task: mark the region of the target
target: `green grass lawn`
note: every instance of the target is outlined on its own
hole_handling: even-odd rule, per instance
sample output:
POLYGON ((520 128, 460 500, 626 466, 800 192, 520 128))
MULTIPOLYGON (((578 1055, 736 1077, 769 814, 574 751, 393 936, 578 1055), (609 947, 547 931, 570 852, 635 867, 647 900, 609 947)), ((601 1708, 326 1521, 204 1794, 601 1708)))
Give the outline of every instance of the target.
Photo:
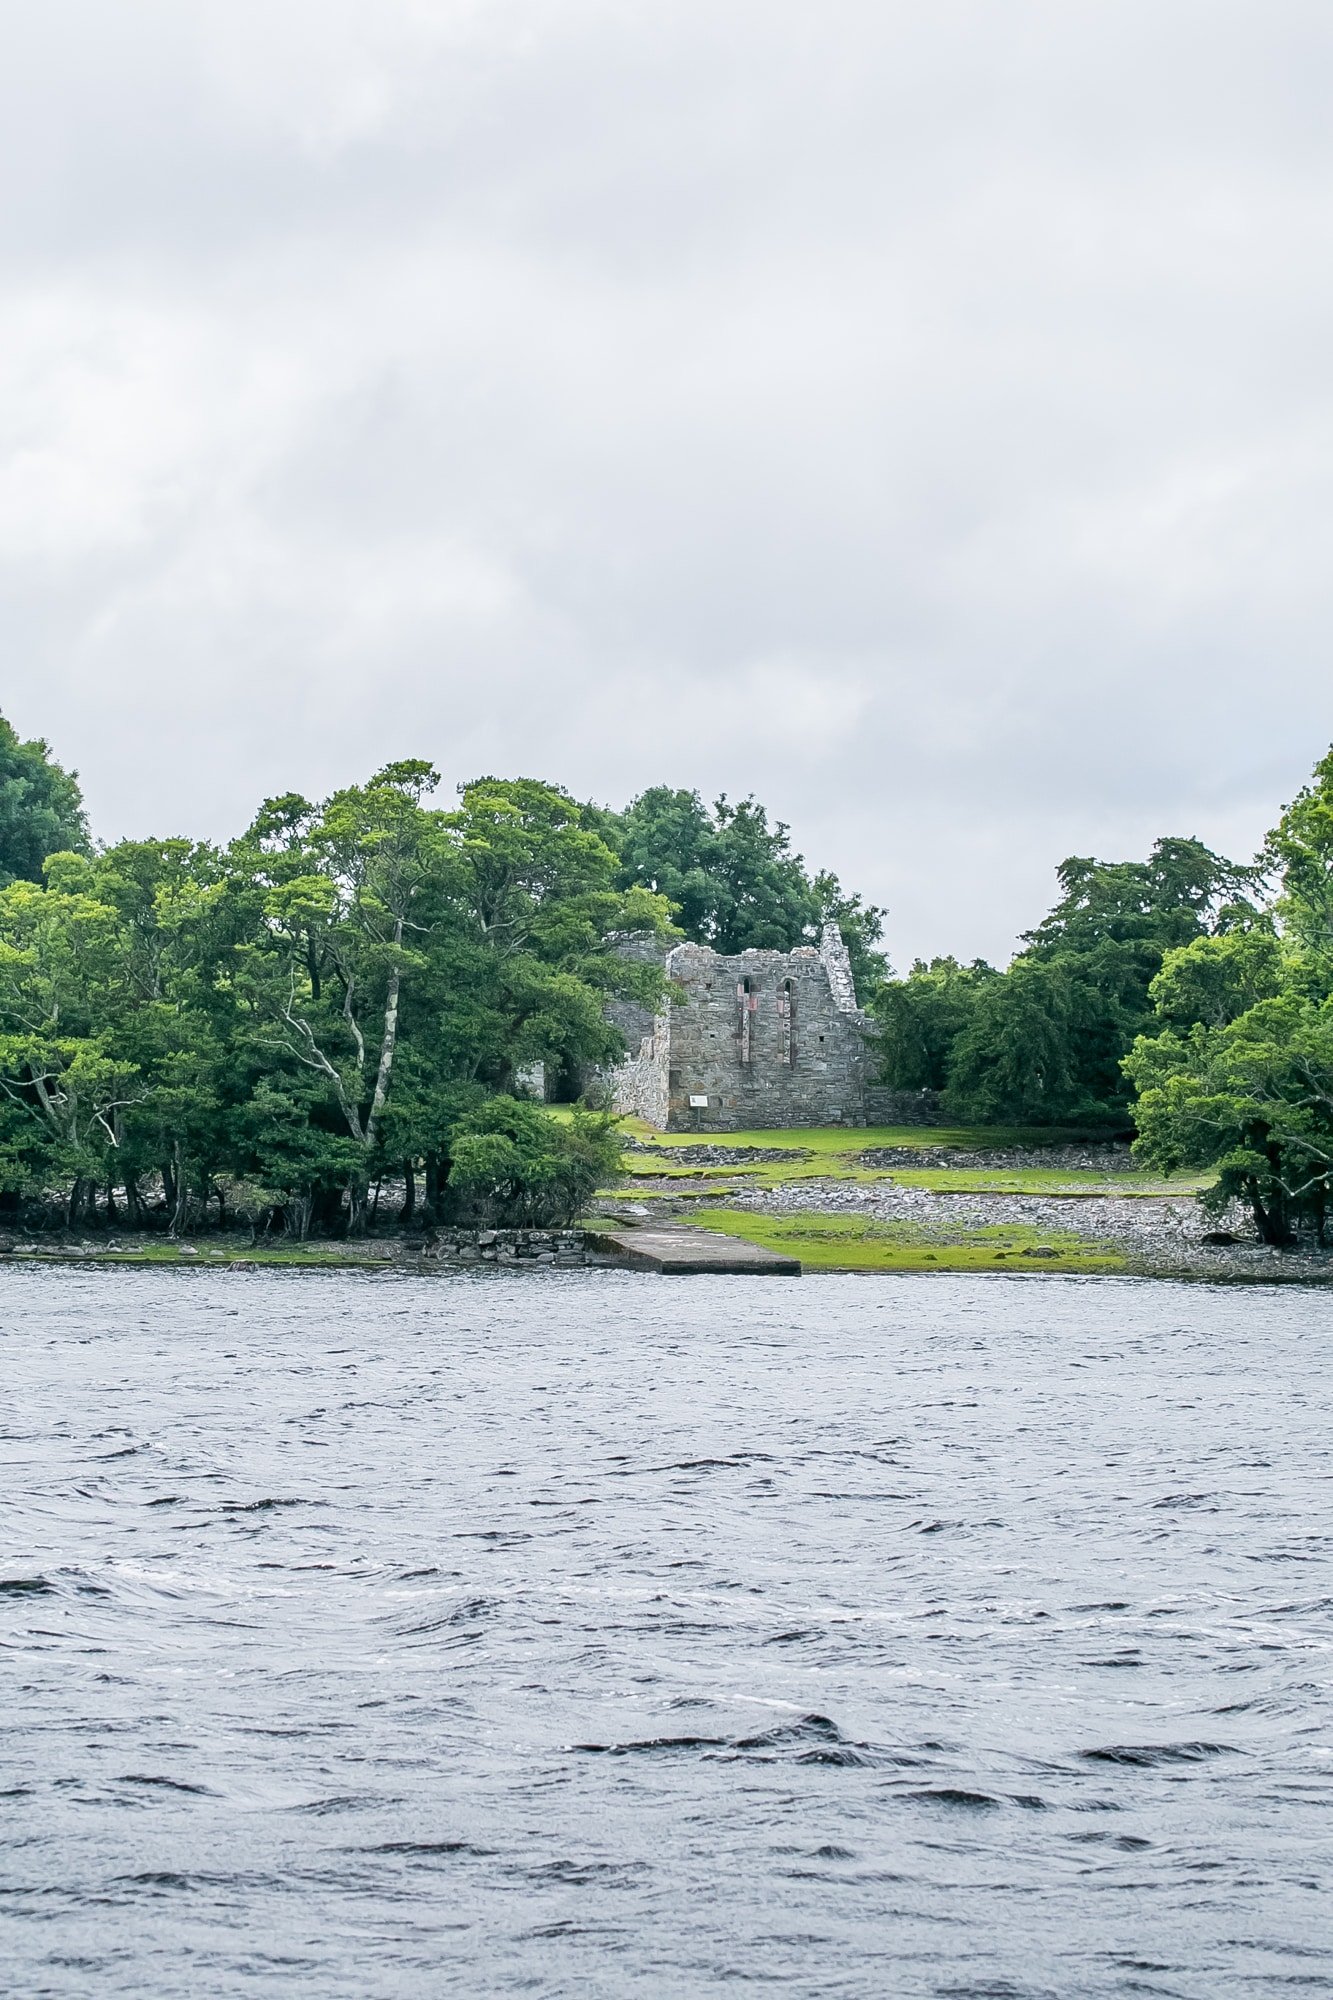
POLYGON ((811 1180, 836 1180, 865 1183, 885 1181, 941 1193, 1037 1194, 1081 1199, 1110 1193, 1127 1198, 1196 1193, 1209 1184, 1211 1176, 1165 1176, 1144 1171, 1114 1172, 1044 1167, 1036 1163, 1015 1168, 970 1168, 953 1164, 934 1166, 867 1166, 860 1157, 869 1150, 909 1148, 919 1153, 933 1149, 959 1151, 1019 1147, 1038 1149, 1057 1143, 1081 1143, 1089 1135, 1042 1128, 825 1128, 707 1135, 661 1134, 637 1121, 625 1120, 623 1130, 652 1151, 626 1153, 623 1166, 630 1180, 667 1182, 681 1191, 738 1185, 760 1190, 811 1180), (759 1160, 726 1165, 676 1164, 672 1157, 679 1149, 702 1144, 789 1152, 790 1160, 759 1160))
POLYGON ((662 1133, 635 1118, 623 1118, 619 1128, 626 1136, 665 1151, 704 1144, 721 1146, 802 1149, 821 1155, 854 1155, 873 1148, 924 1148, 982 1149, 1095 1143, 1107 1137, 1081 1128, 1041 1128, 848 1127, 778 1129, 735 1132, 662 1133))
POLYGON ((1063 1231, 1000 1225, 973 1230, 964 1242, 943 1240, 914 1224, 878 1222, 870 1218, 809 1212, 775 1217, 746 1211, 710 1208, 692 1215, 691 1222, 800 1259, 805 1268, 850 1271, 1002 1271, 1022 1273, 1108 1274, 1126 1270, 1126 1260, 1115 1250, 1063 1231), (1032 1256, 1033 1251, 1055 1251, 1054 1256, 1032 1256))

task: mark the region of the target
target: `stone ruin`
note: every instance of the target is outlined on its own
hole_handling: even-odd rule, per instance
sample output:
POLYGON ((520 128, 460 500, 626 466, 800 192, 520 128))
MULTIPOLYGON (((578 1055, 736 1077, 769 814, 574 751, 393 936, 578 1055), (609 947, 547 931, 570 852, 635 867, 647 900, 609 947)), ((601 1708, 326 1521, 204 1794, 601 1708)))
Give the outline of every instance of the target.
POLYGON ((772 1128, 866 1125, 877 1109, 875 1024, 857 1005, 849 957, 836 924, 823 928, 820 945, 781 951, 751 950, 727 956, 695 943, 682 943, 665 954, 666 993, 657 1015, 626 1000, 612 1002, 609 1011, 632 1053, 608 1077, 614 1108, 663 1131, 720 1132, 772 1128))

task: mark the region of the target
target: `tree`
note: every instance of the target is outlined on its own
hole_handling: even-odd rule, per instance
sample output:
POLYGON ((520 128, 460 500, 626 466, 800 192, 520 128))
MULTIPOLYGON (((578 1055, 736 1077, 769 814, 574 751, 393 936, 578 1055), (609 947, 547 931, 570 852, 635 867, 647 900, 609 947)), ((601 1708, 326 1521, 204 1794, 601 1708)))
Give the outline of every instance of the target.
POLYGON ((1279 1246, 1291 1243, 1300 1227, 1309 1227, 1323 1245, 1333 1184, 1333 1000, 1318 1004, 1291 992, 1263 999, 1218 1029, 1199 1025, 1183 1035, 1173 1028, 1138 1040, 1125 1062, 1138 1091, 1136 1153, 1149 1164, 1165 1170, 1216 1168, 1218 1179, 1202 1200, 1216 1214, 1238 1199, 1249 1206, 1262 1240, 1279 1246))
POLYGON ((1149 995, 1159 1019, 1181 1032, 1196 1024, 1209 1028, 1224 1028, 1262 1000, 1276 997, 1283 983, 1282 946, 1272 923, 1262 920, 1199 939, 1166 954, 1161 969, 1150 984, 1149 995))
POLYGON ((1276 913, 1290 951, 1304 960, 1314 980, 1333 988, 1333 747, 1316 766, 1311 783, 1302 789, 1267 839, 1264 858, 1268 866, 1281 871, 1281 890, 1276 913))
POLYGON ((1252 879, 1252 871, 1237 868, 1195 839, 1159 838, 1145 862, 1106 863, 1083 857, 1069 857, 1056 870, 1063 894, 1039 926, 1024 937, 1028 956, 1043 959, 1084 954, 1107 945, 1144 947, 1156 970, 1164 951, 1185 944, 1209 927, 1212 916, 1252 879))
POLYGON ((1151 987, 1157 1030, 1138 1037, 1123 1066, 1136 1088, 1137 1153, 1155 1167, 1216 1169, 1216 1182, 1202 1199, 1216 1213, 1237 1199, 1249 1206, 1262 1240, 1282 1246, 1306 1228, 1325 1242, 1333 1171, 1333 757, 1330 751, 1268 838, 1263 859, 1266 870, 1281 872, 1273 910, 1258 913, 1234 906, 1222 912, 1216 932, 1168 952, 1151 987))
POLYGON ((627 931, 666 933, 666 904, 649 891, 615 887, 616 857, 570 795, 535 781, 483 779, 464 788, 459 808, 448 813, 425 806, 436 775, 426 764, 400 762, 316 807, 295 796, 270 801, 229 859, 258 912, 253 934, 237 949, 233 977, 247 1025, 239 1044, 267 1057, 262 1085, 257 1063, 248 1107, 241 1121, 255 1178, 281 1192, 304 1227, 361 1229, 371 1182, 388 1173, 404 1178, 408 1216, 417 1213, 417 1174, 424 1175, 425 1210, 440 1214, 453 1168, 453 1131, 490 1096, 509 1094, 525 1065, 542 1062, 582 1069, 614 1061, 624 1046, 603 1010, 607 995, 626 990, 655 1002, 661 972, 622 959, 613 942, 627 931))
POLYGON ((576 1111, 569 1123, 559 1122, 538 1106, 499 1094, 459 1121, 451 1140, 450 1194, 454 1212, 464 1219, 492 1222, 500 1215, 510 1222, 531 1226, 565 1226, 574 1221, 619 1161, 614 1117, 576 1111))
POLYGON ((929 961, 916 960, 908 977, 886 982, 875 996, 875 1010, 881 1022, 882 1076, 885 1082, 902 1091, 943 1091, 948 1081, 949 1058, 957 1041, 972 1020, 984 986, 1001 976, 982 959, 965 966, 952 957, 936 957, 929 961))
POLYGON ((826 871, 810 878, 801 855, 792 852, 787 824, 769 821, 766 809, 752 795, 734 804, 723 794, 709 810, 697 791, 658 786, 641 793, 607 828, 620 853, 620 886, 644 885, 668 899, 683 935, 727 955, 751 949, 787 950, 817 941, 825 921, 837 923, 848 948, 858 992, 866 998, 885 976, 885 961, 876 948, 882 935, 883 911, 844 891, 836 875, 826 871))
POLYGON ((1075 1047, 1080 994, 1065 964, 1017 960, 1005 976, 981 982, 971 1015, 949 1053, 945 1107, 948 1116, 979 1124, 1060 1124, 1074 1122, 1082 1106, 1075 1047))
POLYGON ((66 1185, 66 1221, 75 1220, 84 1191, 106 1179, 109 1160, 119 1145, 123 1112, 144 1095, 145 1083, 118 1043, 114 1025, 119 970, 123 957, 115 912, 89 892, 85 864, 73 859, 71 874, 45 890, 19 880, 0 891, 0 1091, 4 1099, 3 1150, 6 1183, 12 1188, 66 1185))
POLYGON ((1193 839, 1161 839, 1144 862, 1111 863, 1071 856, 1056 871, 1062 894, 1003 975, 980 979, 969 993, 955 972, 933 980, 920 975, 889 989, 879 1008, 888 1025, 888 1065, 910 1068, 913 1022, 933 1022, 932 1074, 943 1074, 947 1115, 969 1123, 1120 1125, 1129 1120, 1129 1094, 1122 1059, 1154 1017, 1149 989, 1167 954, 1225 923, 1240 929, 1255 913, 1236 899, 1253 878, 1193 839))
MULTIPOLYGON (((450 896, 457 883, 457 851, 443 816, 425 808, 421 800, 438 782, 438 775, 423 761, 387 765, 364 786, 343 788, 317 810, 295 796, 268 802, 231 860, 263 889, 263 922, 258 938, 245 948, 241 982, 259 1041, 266 1042, 287 1070, 306 1073, 319 1084, 347 1144, 321 1150, 328 1164, 352 1162, 346 1181, 348 1226, 359 1232, 394 1079, 404 990, 425 968, 432 939, 447 919, 450 896)), ((305 1095, 299 1090, 268 1097, 269 1116, 281 1101, 294 1108, 305 1095)))
POLYGON ((82 798, 76 775, 63 770, 52 758, 45 740, 21 741, 10 724, 0 716, 0 886, 18 878, 40 883, 45 857, 59 851, 87 852, 88 834, 82 798))

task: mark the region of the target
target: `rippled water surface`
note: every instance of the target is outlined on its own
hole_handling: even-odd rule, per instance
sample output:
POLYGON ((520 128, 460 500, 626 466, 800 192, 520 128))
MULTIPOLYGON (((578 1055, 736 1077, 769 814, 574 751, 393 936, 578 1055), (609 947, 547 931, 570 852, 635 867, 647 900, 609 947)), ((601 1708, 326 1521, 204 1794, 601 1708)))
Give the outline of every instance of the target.
POLYGON ((694 1995, 744 1990, 833 1996, 1333 1993, 1330 1302, 1323 1294, 1091 1281, 656 1278, 604 1273, 444 1278, 10 1270, 0 1274, 4 1482, 0 1530, 0 1946, 7 1994, 118 1996, 694 1995))

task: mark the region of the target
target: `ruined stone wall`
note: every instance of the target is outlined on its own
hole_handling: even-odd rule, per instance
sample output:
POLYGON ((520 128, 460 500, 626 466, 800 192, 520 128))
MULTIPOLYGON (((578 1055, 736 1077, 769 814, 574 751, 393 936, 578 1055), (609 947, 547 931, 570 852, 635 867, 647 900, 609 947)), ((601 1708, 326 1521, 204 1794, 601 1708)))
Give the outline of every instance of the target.
POLYGON ((929 1089, 906 1091, 880 1085, 868 1086, 865 1096, 867 1124, 888 1127, 915 1126, 938 1126, 943 1118, 940 1093, 929 1089))
POLYGON ((659 1130, 668 1129, 669 1098, 668 1089, 670 1031, 669 1016, 665 1011, 652 1022, 650 1033, 641 1037, 637 1048, 611 1074, 608 1078, 612 1108, 623 1115, 637 1117, 659 1130))
POLYGON ((857 1010, 840 937, 834 953, 807 947, 792 952, 752 951, 725 957, 693 943, 675 947, 666 961, 672 1002, 654 1030, 652 1058, 659 1072, 654 1084, 659 1104, 663 1095, 660 1071, 665 1057, 664 1115, 637 1114, 663 1129, 709 1131, 864 1124, 864 1091, 874 1063, 867 1018, 857 1010))

